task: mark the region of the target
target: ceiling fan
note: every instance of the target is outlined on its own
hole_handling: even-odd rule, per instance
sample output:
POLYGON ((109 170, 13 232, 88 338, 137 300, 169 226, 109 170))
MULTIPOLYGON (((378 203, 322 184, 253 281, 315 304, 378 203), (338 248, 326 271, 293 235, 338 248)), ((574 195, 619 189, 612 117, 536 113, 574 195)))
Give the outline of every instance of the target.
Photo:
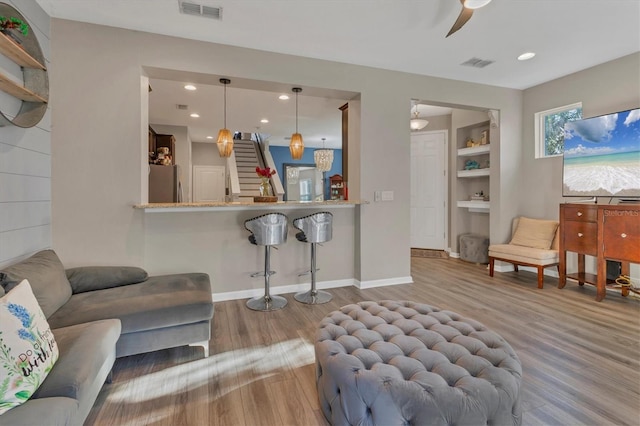
POLYGON ((462 5, 462 9, 457 19, 447 35, 446 34, 445 39, 460 29, 468 22, 472 15, 474 10, 482 7, 487 5, 492 0, 460 0, 462 5))

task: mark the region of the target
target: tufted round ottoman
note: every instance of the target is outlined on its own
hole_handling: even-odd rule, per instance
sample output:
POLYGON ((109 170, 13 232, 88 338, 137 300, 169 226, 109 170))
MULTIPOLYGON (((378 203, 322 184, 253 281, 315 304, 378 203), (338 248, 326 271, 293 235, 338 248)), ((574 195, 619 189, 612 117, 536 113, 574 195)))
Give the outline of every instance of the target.
POLYGON ((380 301, 348 305, 327 315, 320 323, 315 345, 318 395, 323 412, 328 421, 335 425, 519 425, 521 421, 520 394, 521 364, 513 349, 505 340, 476 321, 424 304, 405 301, 380 301))

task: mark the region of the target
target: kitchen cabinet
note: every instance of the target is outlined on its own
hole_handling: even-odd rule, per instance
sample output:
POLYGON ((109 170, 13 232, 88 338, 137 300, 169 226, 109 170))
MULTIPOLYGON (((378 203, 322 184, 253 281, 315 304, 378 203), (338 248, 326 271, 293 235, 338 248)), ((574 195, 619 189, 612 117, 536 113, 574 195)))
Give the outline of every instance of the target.
POLYGON ((341 175, 337 174, 329 178, 330 181, 331 197, 332 200, 342 200, 346 199, 345 195, 345 191, 343 179, 341 175))
POLYGON ((156 155, 157 157, 159 148, 168 148, 168 155, 170 156, 171 160, 169 164, 171 165, 175 164, 175 147, 176 139, 174 135, 162 134, 155 134, 155 141, 156 155))

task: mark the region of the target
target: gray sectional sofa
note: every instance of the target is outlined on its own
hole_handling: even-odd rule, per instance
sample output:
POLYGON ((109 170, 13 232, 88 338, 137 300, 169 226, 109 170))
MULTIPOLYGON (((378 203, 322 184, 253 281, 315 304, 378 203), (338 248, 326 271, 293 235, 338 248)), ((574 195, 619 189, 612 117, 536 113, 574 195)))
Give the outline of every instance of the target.
POLYGON ((0 297, 23 279, 28 280, 54 334, 60 354, 56 364, 34 395, 27 402, 0 415, 0 425, 69 424, 83 424, 117 357, 130 355, 183 345, 201 345, 204 349, 204 355, 208 357, 208 343, 214 311, 208 274, 196 273, 148 277, 144 270, 134 267, 83 267, 66 270, 53 250, 44 250, 25 260, 0 271, 0 297))

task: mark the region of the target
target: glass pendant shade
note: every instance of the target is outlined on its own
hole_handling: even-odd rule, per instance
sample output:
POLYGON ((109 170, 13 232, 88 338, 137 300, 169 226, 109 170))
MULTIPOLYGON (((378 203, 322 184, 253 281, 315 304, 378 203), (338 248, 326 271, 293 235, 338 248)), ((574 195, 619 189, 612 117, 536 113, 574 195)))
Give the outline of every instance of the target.
POLYGON ((224 128, 219 130, 217 141, 217 144, 220 157, 230 157, 233 150, 233 138, 231 133, 229 129, 224 128))
POLYGON ((489 2, 490 4, 491 0, 465 0, 464 3, 464 7, 468 9, 477 9, 486 6, 489 2))
POLYGON ((295 113, 296 128, 295 133, 292 134, 290 142, 290 151, 291 155, 294 160, 298 160, 302 159, 304 151, 304 145, 302 135, 298 131, 298 93, 302 91, 302 89, 298 87, 295 87, 291 89, 296 95, 296 115, 295 113))
POLYGON ((418 104, 416 103, 414 107, 413 117, 410 121, 410 129, 413 131, 422 129, 428 125, 429 121, 424 119, 419 118, 418 104))
POLYGON ((291 138, 290 145, 290 152, 293 159, 298 160, 302 159, 304 150, 304 145, 302 135, 299 133, 294 133, 291 138))
POLYGON ((224 85, 224 128, 220 129, 218 134, 217 143, 219 153, 220 157, 230 157, 233 151, 233 138, 230 130, 226 128, 226 88, 230 81, 229 79, 222 78, 218 81, 224 85))
POLYGON ((411 130, 420 130, 427 126, 429 122, 428 121, 428 120, 416 118, 410 120, 410 126, 411 130))

